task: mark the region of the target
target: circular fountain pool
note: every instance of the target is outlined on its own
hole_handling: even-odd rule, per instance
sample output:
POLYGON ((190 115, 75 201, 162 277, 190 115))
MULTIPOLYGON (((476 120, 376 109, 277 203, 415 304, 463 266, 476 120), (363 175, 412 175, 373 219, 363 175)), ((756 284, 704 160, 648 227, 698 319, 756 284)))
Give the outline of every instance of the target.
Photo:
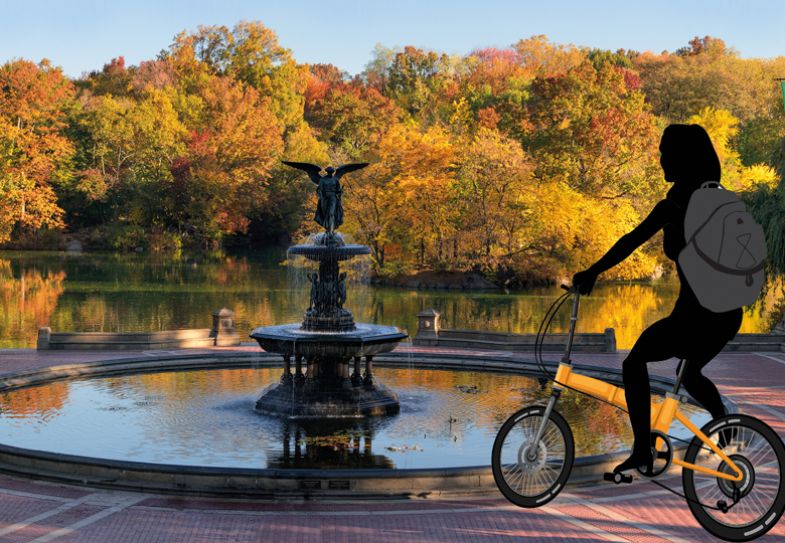
MULTIPOLYGON (((381 360, 376 374, 399 396, 401 410, 397 415, 359 420, 296 421, 255 412, 254 405, 261 390, 277 383, 282 373, 275 358, 267 356, 262 363, 233 359, 203 361, 205 369, 160 371, 168 364, 158 364, 159 371, 108 376, 91 366, 99 375, 50 380, 45 383, 0 392, 0 463, 3 470, 12 456, 32 459, 22 471, 33 473, 44 464, 44 474, 79 465, 93 466, 76 477, 88 482, 109 483, 120 480, 120 486, 154 488, 199 486, 191 480, 177 483, 177 475, 220 475, 226 483, 231 476, 278 477, 296 474, 300 481, 292 484, 300 489, 304 477, 349 477, 348 473, 399 477, 405 471, 435 476, 439 470, 464 470, 475 475, 489 470, 491 446, 498 427, 515 409, 545 399, 550 390, 543 390, 534 374, 472 362, 468 368, 446 367, 449 363, 392 354, 381 360), (128 477, 134 471, 157 473, 155 477, 128 477), (162 482, 161 473, 172 475, 162 482), (56 469, 58 460, 67 465, 56 469)), ((558 408, 571 424, 575 437, 578 462, 628 450, 631 438, 626 414, 598 401, 568 393, 562 396, 558 408)), ((699 427, 709 418, 696 407, 684 406, 699 427)), ((687 431, 675 425, 671 434, 686 437, 687 431)), ((201 367, 201 361, 189 360, 189 368, 201 367)), ((351 490, 351 483, 340 483, 340 489, 351 490)))

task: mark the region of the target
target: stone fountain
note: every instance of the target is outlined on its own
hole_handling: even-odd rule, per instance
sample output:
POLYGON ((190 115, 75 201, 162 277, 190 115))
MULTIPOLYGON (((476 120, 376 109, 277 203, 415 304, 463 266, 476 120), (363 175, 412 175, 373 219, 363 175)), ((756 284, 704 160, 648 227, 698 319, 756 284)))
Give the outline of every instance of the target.
POLYGON ((374 379, 372 362, 374 355, 392 350, 408 335, 396 327, 371 324, 355 323, 351 312, 345 308, 347 274, 340 271, 340 263, 371 252, 366 245, 346 244, 337 230, 343 221, 341 177, 348 172, 362 168, 368 164, 348 164, 335 169, 328 167, 323 177, 320 166, 305 163, 283 162, 288 165, 305 171, 317 186, 318 204, 314 220, 325 230, 313 238, 312 243, 289 247, 288 254, 299 255, 318 263, 318 271, 307 275, 310 285, 310 299, 302 323, 258 327, 250 334, 265 351, 282 354, 283 374, 279 383, 267 388, 256 404, 256 410, 296 418, 359 417, 397 413, 400 408, 396 394, 374 379))

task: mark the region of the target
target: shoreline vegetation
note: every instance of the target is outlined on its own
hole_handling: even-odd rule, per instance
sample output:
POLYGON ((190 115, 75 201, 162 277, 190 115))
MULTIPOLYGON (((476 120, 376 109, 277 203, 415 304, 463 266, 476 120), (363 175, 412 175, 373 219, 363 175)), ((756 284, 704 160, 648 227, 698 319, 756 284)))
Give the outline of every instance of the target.
MULTIPOLYGON (((371 166, 346 178, 342 232, 371 249, 372 272, 375 284, 412 288, 483 289, 495 286, 514 288, 553 284, 596 260, 620 237, 640 222, 668 188, 660 173, 658 145, 663 128, 673 122, 699 123, 707 129, 721 158, 724 186, 741 194, 766 231, 771 272, 785 272, 785 116, 777 78, 785 75, 785 57, 747 60, 717 37, 696 38, 675 52, 610 51, 550 42, 544 35, 525 38, 505 48, 483 48, 461 57, 409 46, 393 49, 377 46, 362 74, 350 75, 329 64, 301 65, 261 22, 241 22, 233 27, 205 26, 178 34, 158 56, 129 67, 121 56, 110 60, 103 68, 72 80, 46 60, 15 59, 0 66, 0 249, 37 249, 154 254, 174 258, 197 252, 207 256, 290 245, 313 229, 314 188, 307 177, 280 164, 282 159, 337 166, 349 162, 371 162, 371 166)), ((644 280, 671 273, 657 236, 602 278, 607 281, 644 280)))

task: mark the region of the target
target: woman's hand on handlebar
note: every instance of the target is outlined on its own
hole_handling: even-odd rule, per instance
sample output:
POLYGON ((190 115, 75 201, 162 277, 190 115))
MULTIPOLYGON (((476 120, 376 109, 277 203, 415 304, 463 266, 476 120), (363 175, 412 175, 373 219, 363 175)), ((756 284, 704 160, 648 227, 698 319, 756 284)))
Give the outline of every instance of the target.
POLYGON ((581 295, 590 295, 598 276, 589 270, 585 270, 575 274, 572 281, 574 289, 575 287, 581 295))

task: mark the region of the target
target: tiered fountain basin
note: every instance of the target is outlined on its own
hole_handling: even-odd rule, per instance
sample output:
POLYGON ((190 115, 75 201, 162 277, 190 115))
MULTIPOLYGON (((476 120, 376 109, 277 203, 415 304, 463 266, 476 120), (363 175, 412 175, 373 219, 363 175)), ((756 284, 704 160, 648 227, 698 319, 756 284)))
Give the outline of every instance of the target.
POLYGON ((253 330, 250 335, 266 352, 282 353, 291 357, 301 356, 306 357, 363 357, 376 355, 380 353, 392 351, 400 342, 409 336, 397 327, 362 323, 355 325, 355 330, 348 332, 318 332, 302 330, 300 323, 260 327, 253 330))
POLYGON ((392 350, 408 335, 397 327, 372 324, 355 323, 351 312, 343 307, 347 294, 346 284, 347 273, 341 273, 339 262, 370 253, 368 246, 347 244, 339 233, 323 233, 312 235, 308 244, 295 245, 287 250, 288 255, 299 255, 318 263, 318 273, 309 273, 310 289, 310 304, 301 323, 267 326, 254 329, 250 335, 264 351, 281 355, 283 362, 283 374, 279 382, 266 388, 255 405, 258 412, 302 419, 357 418, 392 415, 400 410, 398 398, 394 391, 378 382, 373 373, 373 357, 392 350))
POLYGON ((306 257, 310 260, 317 261, 328 259, 343 261, 350 259, 356 256, 370 255, 370 248, 364 245, 352 244, 346 244, 340 241, 338 245, 325 245, 322 237, 317 236, 314 244, 308 244, 296 245, 288 248, 287 253, 291 255, 297 255, 306 257))
POLYGON ((354 330, 346 332, 319 332, 302 330, 299 323, 256 328, 250 335, 267 352, 280 353, 284 361, 284 372, 279 383, 272 384, 264 390, 255 407, 259 412, 300 419, 352 418, 397 414, 400 408, 397 394, 374 377, 372 361, 377 354, 391 351, 408 335, 396 327, 370 324, 357 324, 354 330))
MULTIPOLYGON (((271 497, 434 497, 456 494, 497 492, 490 469, 490 450, 498 427, 510 413, 526 404, 544 400, 550 392, 541 388, 532 362, 473 354, 397 352, 381 354, 375 359, 377 376, 397 392, 401 412, 385 417, 319 419, 294 419, 255 411, 258 391, 280 381, 280 356, 263 353, 217 353, 209 355, 162 355, 69 365, 19 373, 0 379, 0 471, 24 476, 121 489, 176 493, 271 497)), ((631 438, 626 415, 597 402, 577 402, 565 392, 559 406, 575 432, 577 458, 571 482, 594 481, 627 454, 631 438)), ((617 382, 621 381, 617 371, 582 365, 582 373, 617 382)), ((652 376, 653 391, 660 393, 671 388, 672 381, 652 376)), ((685 406, 699 427, 709 416, 696 407, 685 406)), ((689 434, 676 426, 670 432, 681 438, 689 434)))

